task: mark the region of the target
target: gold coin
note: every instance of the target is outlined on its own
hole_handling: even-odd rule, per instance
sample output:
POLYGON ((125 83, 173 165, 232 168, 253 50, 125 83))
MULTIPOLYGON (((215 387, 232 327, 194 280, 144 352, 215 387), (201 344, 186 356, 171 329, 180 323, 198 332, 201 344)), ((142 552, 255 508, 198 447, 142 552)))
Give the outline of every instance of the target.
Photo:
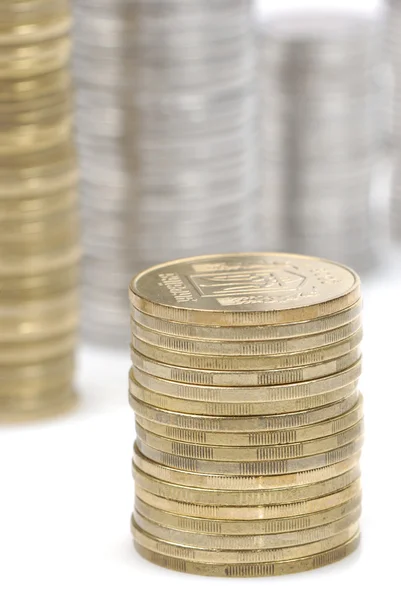
MULTIPOLYGON (((151 361, 159 362, 183 368, 206 371, 228 371, 232 372, 243 371, 253 371, 260 370, 264 372, 271 370, 283 369, 283 375, 279 376, 280 371, 272 373, 273 382, 280 377, 287 381, 290 377, 289 373, 296 368, 302 367, 302 371, 306 373, 311 370, 313 378, 318 376, 313 374, 318 369, 327 375, 328 361, 339 360, 359 346, 362 340, 362 328, 356 333, 340 342, 317 349, 303 352, 283 354, 272 354, 245 356, 229 356, 189 354, 183 351, 173 351, 158 347, 133 337, 132 344, 134 360, 140 360, 145 357, 151 361), (317 366, 314 371, 311 365, 317 366)), ((186 376, 185 381, 196 382, 193 377, 186 376)), ((259 377, 258 374, 250 376, 252 380, 259 377)), ((219 375, 213 373, 213 380, 219 375)))
MULTIPOLYGON (((129 401, 133 408, 137 399, 152 407, 184 413, 191 413, 199 417, 205 415, 214 417, 218 416, 231 417, 243 417, 250 418, 251 416, 266 417, 267 420, 276 415, 283 419, 283 413, 290 413, 303 412, 320 407, 329 410, 329 405, 333 405, 339 401, 344 401, 344 413, 356 402, 357 381, 342 388, 320 395, 285 401, 261 402, 206 402, 175 398, 150 391, 131 379, 129 401)), ((288 423, 297 421, 289 414, 288 423)), ((247 398, 246 393, 243 398, 247 398)))
POLYGON ((51 214, 46 218, 30 220, 31 219, 8 219, 0 222, 1 244, 12 244, 15 239, 19 242, 29 244, 37 244, 42 240, 54 244, 54 238, 60 235, 64 236, 66 232, 72 233, 78 226, 78 212, 76 208, 65 210, 61 211, 63 212, 51 214))
POLYGON ((237 520, 276 519, 304 515, 329 509, 347 502, 353 498, 360 495, 360 479, 348 487, 336 493, 318 498, 287 504, 251 506, 237 506, 207 505, 187 503, 164 498, 150 493, 136 485, 136 494, 138 498, 156 508, 179 515, 210 519, 237 520))
POLYGON ((140 452, 155 462, 187 471, 226 475, 275 475, 315 469, 339 462, 351 457, 362 449, 363 438, 359 437, 354 441, 341 447, 326 452, 305 457, 276 460, 265 460, 236 462, 232 461, 221 461, 209 459, 201 459, 184 457, 161 451, 147 445, 138 437, 135 443, 140 452))
POLYGON ((313 380, 344 371, 356 363, 361 357, 361 347, 357 345, 352 350, 336 359, 296 368, 248 371, 247 370, 237 371, 231 370, 215 371, 198 368, 186 368, 152 360, 132 349, 131 353, 134 375, 139 370, 156 377, 175 382, 187 383, 197 385, 221 387, 272 386, 277 386, 313 380))
POLYGON ((0 87, 0 102, 8 102, 14 104, 16 109, 24 102, 28 102, 47 97, 53 94, 65 94, 71 89, 72 83, 72 77, 69 69, 62 68, 60 70, 44 74, 39 77, 27 77, 20 80, 10 80, 6 82, 3 81, 0 87))
POLYGON ((179 572, 222 577, 255 577, 281 575, 303 572, 326 566, 343 559, 356 550, 360 541, 360 537, 358 533, 355 537, 338 547, 312 556, 295 560, 271 563, 249 564, 242 563, 235 565, 226 564, 226 565, 199 563, 169 556, 149 550, 138 543, 134 543, 137 551, 142 557, 155 564, 179 572))
POLYGON ((46 20, 40 21, 35 20, 21 24, 17 22, 14 26, 11 22, 7 28, 3 26, 0 30, 0 46, 4 46, 40 43, 53 38, 57 38, 63 36, 68 33, 71 27, 71 15, 66 11, 65 14, 57 14, 52 18, 46 20))
MULTIPOLYGON (((356 381, 361 373, 361 361, 360 361, 341 372, 317 379, 304 382, 282 385, 268 386, 265 382, 259 386, 229 387, 220 387, 203 384, 195 384, 183 383, 160 378, 137 368, 135 370, 135 377, 132 368, 130 380, 135 381, 147 389, 156 393, 180 399, 208 402, 238 402, 245 403, 262 402, 279 402, 326 394, 342 388, 356 381)), ((182 412, 191 412, 191 409, 182 412)))
POLYGON ((71 381, 64 386, 53 389, 49 393, 36 395, 32 393, 23 398, 14 397, 6 399, 0 397, 0 423, 12 423, 21 421, 41 419, 53 417, 72 409, 76 404, 78 398, 71 386, 71 381))
POLYGON ((186 503, 231 506, 253 506, 261 504, 288 504, 292 502, 297 502, 331 494, 339 491, 350 485, 360 477, 360 469, 358 464, 352 469, 334 478, 302 486, 294 486, 265 490, 217 490, 204 488, 188 487, 157 479, 136 468, 133 471, 135 483, 143 489, 157 496, 186 503))
POLYGON ((67 369, 71 368, 74 364, 74 358, 72 353, 68 353, 63 356, 52 359, 48 361, 38 362, 28 365, 11 367, 0 365, 0 380, 3 390, 7 384, 16 381, 28 381, 41 377, 49 378, 67 369))
POLYGON ((35 349, 39 343, 39 348, 44 348, 40 352, 47 353, 47 347, 50 354, 50 349, 53 339, 60 340, 55 346, 60 346, 64 337, 69 340, 75 335, 79 324, 79 312, 77 308, 72 308, 69 310, 58 315, 52 315, 48 318, 40 317, 22 317, 13 323, 9 323, 7 328, 2 327, 3 321, 0 317, 0 348, 6 347, 10 349, 10 353, 16 356, 35 354, 35 349))
MULTIPOLYGON (((200 339, 168 335, 152 330, 133 321, 131 323, 133 339, 167 350, 192 354, 231 357, 246 357, 288 354, 298 353, 318 349, 335 344, 347 339, 361 329, 362 323, 361 317, 359 315, 351 321, 337 328, 314 335, 307 335, 290 338, 285 338, 249 341, 230 341, 226 338, 219 340, 200 339)), ((227 332, 227 338, 230 330, 236 333, 236 328, 219 328, 215 335, 220 335, 221 330, 227 332)), ((255 327, 251 329, 261 330, 261 327, 255 327)), ((145 353, 138 348, 139 352, 145 353)))
POLYGON ((178 545, 154 537, 140 529, 134 521, 131 526, 131 531, 136 542, 152 551, 176 558, 204 563, 215 564, 228 563, 226 564, 258 563, 292 560, 309 556, 332 549, 346 542, 359 532, 359 523, 353 524, 343 531, 329 538, 303 545, 281 548, 253 550, 243 550, 239 551, 233 550, 211 550, 200 548, 195 548, 178 545))
POLYGON ((32 300, 44 298, 45 296, 57 294, 63 291, 68 291, 77 287, 80 277, 80 269, 76 263, 59 271, 51 271, 47 273, 40 273, 36 276, 32 277, 8 278, 0 278, 2 290, 2 297, 6 302, 15 300, 15 302, 32 300))
POLYGON ((0 405, 5 411, 9 410, 13 411, 14 405, 19 412, 29 412, 31 403, 35 404, 32 410, 36 411, 36 407, 47 397, 51 403, 51 398, 57 395, 59 389, 62 389, 71 384, 74 373, 73 363, 71 366, 49 377, 45 373, 38 374, 36 378, 32 376, 29 380, 19 380, 9 381, 6 387, 1 380, 0 405))
POLYGON ((149 420, 136 415, 136 422, 144 429, 159 436, 173 440, 195 444, 216 446, 239 447, 272 446, 279 444, 291 444, 324 438, 344 431, 354 426, 363 417, 363 401, 361 397, 358 403, 347 413, 339 417, 320 423, 295 429, 285 429, 269 431, 251 431, 231 433, 180 428, 149 420))
POLYGON ((133 521, 144 531, 152 536, 174 544, 213 550, 247 550, 256 551, 269 548, 280 548, 312 543, 329 538, 342 532, 357 521, 361 514, 361 508, 359 507, 339 520, 314 528, 292 532, 263 535, 239 535, 233 536, 188 532, 163 526, 141 515, 138 511, 134 512, 133 521))
POLYGON ((51 251, 43 255, 31 256, 27 256, 25 261, 21 259, 17 260, 0 261, 0 278, 5 288, 7 282, 9 288, 14 289, 30 287, 30 279, 33 282, 42 275, 45 277, 59 277, 62 269, 68 270, 76 267, 81 256, 81 247, 76 245, 58 252, 51 251))
POLYGON ((73 121, 71 113, 43 124, 21 126, 17 128, 13 128, 5 134, 0 131, 0 156, 6 155, 9 156, 12 154, 16 156, 22 153, 44 150, 51 148, 67 141, 71 136, 73 121))
POLYGON ((8 181, 4 180, 4 186, 0 190, 0 201, 15 199, 15 200, 32 199, 36 200, 39 196, 46 197, 60 193, 63 193, 78 184, 78 170, 72 166, 67 165, 58 172, 33 174, 19 181, 15 175, 14 179, 10 178, 8 181))
POLYGON ((53 195, 19 199, 14 197, 9 202, 4 199, 0 202, 0 221, 2 228, 9 223, 22 227, 22 223, 33 223, 52 218, 56 215, 69 210, 76 211, 78 195, 75 185, 73 187, 58 191, 53 195))
POLYGON ((182 531, 204 534, 226 536, 249 535, 265 535, 280 534, 317 528, 344 518, 361 508, 361 496, 357 495, 344 503, 325 510, 294 517, 262 520, 220 520, 186 516, 165 511, 154 507, 144 502, 137 496, 135 500, 135 510, 148 519, 162 526, 182 531))
MULTIPOLYGON (((289 343, 289 349, 297 347, 290 344, 296 344, 306 343, 310 336, 320 336, 310 343, 323 346, 326 338, 330 344, 338 340, 331 338, 330 331, 346 326, 356 319, 360 318, 362 307, 362 301, 358 300, 353 306, 326 317, 284 325, 260 326, 211 327, 194 325, 161 319, 146 314, 132 307, 132 316, 133 322, 158 334, 183 338, 196 338, 197 342, 201 343, 205 340, 209 341, 240 342, 286 340, 282 343, 289 343), (305 342, 301 342, 294 338, 305 338, 305 342), (327 332, 327 338, 323 337, 327 332)), ((162 346, 162 344, 153 343, 162 346)), ((303 347, 300 349, 308 349, 303 347)))
POLYGON ((51 337, 47 339, 27 344, 26 341, 16 338, 17 342, 13 344, 9 343, 5 344, 1 342, 1 332, 0 335, 0 364, 3 366, 10 366, 30 364, 36 361, 46 361, 58 356, 62 356, 73 351, 77 343, 77 335, 74 331, 73 333, 65 334, 59 337, 51 337))
POLYGON ((329 451, 340 447, 352 442, 363 434, 363 418, 348 429, 330 436, 308 441, 291 444, 265 445, 249 447, 239 446, 215 446, 195 444, 173 440, 153 434, 137 424, 136 431, 138 438, 147 445, 155 449, 175 455, 184 457, 208 460, 229 461, 257 461, 284 460, 309 456, 329 451))
POLYGON ((360 452, 347 459, 325 467, 299 472, 281 475, 251 475, 247 476, 229 475, 221 475, 191 472, 164 465, 149 459, 134 448, 133 469, 137 468, 154 478, 182 486, 220 490, 246 491, 261 490, 274 490, 284 488, 307 486, 340 476, 357 466, 360 456, 360 452))
MULTIPOLYGON (((269 436, 278 443, 288 443, 308 439, 312 439, 333 433, 337 430, 336 420, 332 425, 332 420, 337 418, 341 419, 349 411, 354 409, 360 396, 358 390, 354 389, 351 393, 342 400, 320 408, 293 413, 238 417, 218 416, 208 416, 175 412, 153 407, 130 395, 130 403, 139 420, 144 419, 147 424, 152 423, 153 427, 165 427, 172 435, 165 436, 179 439, 194 436, 193 441, 197 443, 208 443, 209 435, 213 435, 214 440, 223 436, 234 436, 238 433, 240 437, 236 438, 240 442, 250 440, 245 445, 259 445, 268 444, 269 436), (325 428, 333 426, 333 432, 325 428), (329 421, 326 425, 323 421, 329 421)), ((358 404, 358 421, 362 414, 362 396, 358 404)), ((342 420, 338 424, 338 432, 342 426, 342 420)))
POLYGON ((79 221, 78 212, 69 210, 60 215, 55 218, 34 223, 28 224, 23 224, 23 227, 10 223, 9 227, 0 225, 1 236, 0 243, 0 250, 2 247, 9 257, 22 255, 22 261, 25 253, 32 255, 37 256, 42 253, 58 251, 57 249, 66 245, 77 245, 79 236, 78 235, 79 221))
POLYGON ((360 299, 360 284, 358 276, 348 268, 335 263, 315 258, 288 254, 250 253, 246 254, 229 254, 188 258, 159 265, 139 274, 130 284, 130 299, 133 306, 139 310, 154 317, 190 324, 232 326, 283 324, 323 317, 350 307, 360 299))
POLYGON ((0 36, 0 45, 1 49, 0 60, 0 79, 14 79, 19 80, 25 77, 34 77, 55 71, 67 66, 69 62, 71 53, 71 40, 69 36, 58 37, 50 40, 46 40, 38 44, 11 46, 7 48, 1 47, 1 33, 0 36))

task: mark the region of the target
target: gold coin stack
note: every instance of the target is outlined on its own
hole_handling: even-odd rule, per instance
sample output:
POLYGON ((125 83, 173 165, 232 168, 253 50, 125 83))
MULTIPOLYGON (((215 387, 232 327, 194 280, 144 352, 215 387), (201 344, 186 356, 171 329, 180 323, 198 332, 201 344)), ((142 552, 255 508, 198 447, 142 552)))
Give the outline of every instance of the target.
POLYGON ((350 554, 358 546, 361 496, 359 461, 363 436, 362 399, 357 388, 361 367, 361 303, 359 277, 346 267, 319 259, 287 254, 250 253, 246 254, 198 257, 163 264, 139 274, 129 286, 132 309, 132 368, 130 374, 130 403, 135 412, 137 436, 132 463, 137 492, 131 527, 138 552, 152 562, 181 572, 232 577, 275 575, 309 570, 335 562, 350 554))
POLYGON ((77 322, 77 295, 79 248, 77 214, 77 170, 72 138, 72 99, 69 66, 71 20, 67 0, 4 0, 0 7, 0 319, 0 418, 8 420, 57 412, 70 405, 74 398, 72 386, 73 360, 77 322))

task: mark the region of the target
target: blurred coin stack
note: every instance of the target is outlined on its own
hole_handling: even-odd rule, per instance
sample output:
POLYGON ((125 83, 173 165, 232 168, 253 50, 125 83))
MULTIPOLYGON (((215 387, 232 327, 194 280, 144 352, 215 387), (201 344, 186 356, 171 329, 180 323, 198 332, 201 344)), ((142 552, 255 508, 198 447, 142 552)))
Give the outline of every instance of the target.
POLYGON ((371 190, 379 138, 375 123, 376 96, 375 77, 377 38, 374 22, 364 16, 313 14, 279 16, 265 23, 260 33, 260 75, 261 79, 264 195, 262 205, 266 243, 276 248, 329 257, 365 271, 371 266, 374 253, 372 238, 371 190))
POLYGON ((131 528, 138 552, 152 562, 181 572, 234 577, 284 574, 312 569, 340 560, 358 547, 361 498, 359 461, 363 434, 363 406, 357 383, 361 369, 361 302, 358 276, 346 267, 318 259, 294 255, 253 253, 201 257, 167 263, 139 274, 131 284, 133 366, 130 375, 130 403, 135 412, 137 432, 133 463, 137 494, 131 528))
POLYGON ((391 207, 390 220, 393 235, 399 242, 401 239, 401 175, 400 171, 401 167, 401 44, 400 40, 401 22, 401 3, 397 0, 387 0, 386 23, 386 52, 390 65, 392 78, 391 93, 391 139, 392 161, 392 176, 390 194, 391 207))
POLYGON ((72 104, 69 68, 70 48, 70 16, 66 0, 10 0, 1 2, 0 11, 0 306, 0 418, 22 418, 56 412, 69 406, 74 398, 72 386, 75 338, 77 323, 77 264, 79 257, 76 186, 77 176, 72 137, 72 104))
POLYGON ((252 229, 256 190, 254 106, 255 102, 253 32, 250 0, 135 0, 75 0, 75 70, 78 104, 77 114, 79 148, 82 167, 82 196, 84 216, 84 322, 89 336, 109 341, 127 339, 128 308, 126 290, 132 274, 157 262, 194 253, 248 248, 255 241, 252 229))

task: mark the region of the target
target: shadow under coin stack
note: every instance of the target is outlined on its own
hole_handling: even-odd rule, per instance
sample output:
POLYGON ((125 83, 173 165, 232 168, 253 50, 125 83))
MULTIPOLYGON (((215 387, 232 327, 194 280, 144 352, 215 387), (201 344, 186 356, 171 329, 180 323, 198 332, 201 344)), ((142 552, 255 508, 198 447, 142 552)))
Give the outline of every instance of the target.
POLYGON ((72 140, 72 110, 71 85, 68 67, 70 54, 70 16, 66 0, 2 1, 0 8, 0 296, 0 418, 8 420, 57 412, 71 405, 74 398, 72 386, 73 360, 77 322, 77 292, 79 249, 77 235, 76 166, 72 140))
POLYGON ((363 431, 362 398, 357 388, 361 367, 361 301, 358 275, 344 266, 319 259, 287 254, 252 253, 198 257, 167 263, 139 274, 131 283, 133 367, 130 373, 130 402, 136 414, 137 437, 133 463, 136 491, 132 528, 136 548, 143 557, 159 565, 187 573, 234 577, 276 575, 313 569, 340 560, 355 550, 358 544, 361 495, 359 462, 363 431))

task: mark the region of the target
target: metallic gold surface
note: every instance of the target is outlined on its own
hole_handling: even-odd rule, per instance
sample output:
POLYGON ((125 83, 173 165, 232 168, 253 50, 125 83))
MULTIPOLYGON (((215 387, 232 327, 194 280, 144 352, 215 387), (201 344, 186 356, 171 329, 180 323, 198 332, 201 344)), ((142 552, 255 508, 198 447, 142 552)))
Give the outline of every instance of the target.
POLYGON ((344 503, 321 511, 293 517, 249 520, 219 520, 214 518, 210 519, 183 515, 162 510, 144 502, 137 496, 135 500, 135 508, 140 514, 162 526, 183 531, 198 533, 229 536, 244 535, 266 535, 307 530, 325 525, 334 522, 347 516, 360 509, 361 503, 361 496, 357 495, 344 503))
POLYGON ((215 505, 252 506, 262 504, 283 504, 311 499, 337 492, 351 484, 360 477, 360 470, 358 466, 338 476, 311 484, 300 486, 291 486, 266 490, 217 490, 204 488, 188 487, 157 479, 136 468, 134 470, 134 477, 136 484, 146 491, 158 496, 187 503, 215 505))
POLYGON ((130 285, 132 343, 129 382, 129 401, 136 414, 136 438, 132 468, 137 492, 131 526, 136 548, 147 560, 184 572, 229 576, 250 576, 300 572, 339 560, 357 547, 361 506, 360 458, 363 442, 363 400, 358 388, 361 365, 362 322, 359 277, 348 268, 319 259, 291 255, 254 253, 190 258, 160 265, 139 274, 130 285))
POLYGON ((230 564, 276 562, 301 558, 326 551, 345 543, 359 531, 358 524, 353 524, 341 532, 329 538, 306 544, 284 548, 244 550, 239 551, 233 550, 210 550, 201 548, 187 547, 181 544, 177 545, 154 537, 140 529, 137 524, 132 522, 132 531, 134 540, 149 550, 158 552, 165 555, 190 561, 219 564, 224 563, 230 564))
POLYGON ((190 573, 198 575, 205 575, 223 577, 255 577, 280 575, 297 573, 322 567, 333 563, 343 559, 356 550, 359 544, 360 538, 359 533, 356 536, 340 546, 336 548, 308 557, 290 561, 268 563, 252 564, 241 563, 233 565, 225 565, 191 562, 180 558, 172 557, 147 549, 136 542, 135 545, 137 552, 144 558, 155 564, 166 568, 184 573, 190 573))
MULTIPOLYGON (((263 358, 255 361, 257 370, 244 370, 252 368, 248 361, 242 359, 238 363, 243 366, 243 370, 234 370, 235 360, 228 358, 221 361, 210 358, 211 367, 220 364, 224 370, 207 370, 208 358, 198 360, 198 356, 189 356, 187 361, 192 363, 193 368, 187 368, 175 365, 170 359, 172 352, 167 357, 165 352, 155 353, 158 362, 150 359, 134 350, 130 353, 135 374, 139 370, 157 377, 174 381, 198 385, 217 386, 244 386, 281 385, 311 380, 327 376, 349 368, 357 362, 361 356, 361 349, 359 345, 360 338, 356 337, 352 342, 353 346, 349 351, 350 344, 341 345, 340 351, 345 351, 338 358, 296 368, 269 368, 270 358, 272 363, 276 362, 273 357, 267 357, 266 362, 267 367, 263 368, 263 358), (166 360, 161 360, 162 356, 166 360)), ((186 356, 177 354, 177 360, 185 361, 186 356)), ((149 346, 145 349, 149 353, 149 346)), ((281 359, 277 362, 286 362, 281 359)), ((302 361, 302 355, 298 360, 302 361)), ((287 362, 291 363, 291 357, 287 362)))
POLYGON ((357 405, 344 415, 328 421, 314 425, 291 429, 265 431, 233 432, 228 433, 215 431, 205 431, 171 426, 138 416, 140 411, 136 410, 136 423, 147 431, 168 439, 187 443, 217 446, 239 446, 243 447, 268 446, 279 444, 293 444, 322 438, 342 432, 355 425, 363 417, 363 403, 361 399, 357 405))
MULTIPOLYGON (((281 475, 224 475, 205 473, 198 473, 163 465, 148 458, 139 452, 137 448, 134 448, 133 465, 145 473, 155 478, 175 484, 190 487, 195 487, 218 490, 248 491, 257 490, 273 490, 310 485, 339 476, 354 468, 359 463, 360 453, 350 458, 328 466, 311 470, 281 475)), ((294 494, 300 493, 299 489, 294 494)))
POLYGON ((246 387, 212 386, 205 381, 204 385, 178 382, 164 379, 135 368, 135 378, 131 369, 131 381, 135 380, 147 389, 156 393, 181 399, 208 402, 244 402, 245 397, 247 402, 276 402, 294 400, 321 395, 327 395, 327 404, 336 400, 330 395, 357 381, 361 373, 361 361, 357 361, 354 365, 343 371, 305 382, 281 385, 268 385, 261 382, 259 386, 246 387))
MULTIPOLYGON (((341 326, 322 333, 285 338, 269 339, 264 340, 261 336, 268 335, 267 331, 263 334, 263 327, 249 327, 241 332, 245 336, 260 335, 256 340, 249 340, 238 337, 234 340, 209 338, 201 339, 187 335, 161 333, 154 329, 139 324, 138 318, 147 323, 146 315, 135 310, 131 326, 134 341, 140 340, 156 347, 177 352, 185 352, 190 354, 233 356, 264 356, 272 354, 284 354, 307 351, 335 344, 355 334, 361 327, 361 317, 358 316, 341 326)), ((237 336, 239 328, 215 328, 214 335, 227 335, 231 332, 237 336)), ((204 328, 196 327, 192 333, 200 336, 204 328)), ((180 330, 186 326, 177 323, 163 322, 171 325, 180 326, 180 330)), ((160 319, 157 324, 151 321, 152 325, 160 326, 160 319)), ((164 329, 170 329, 167 325, 164 329)), ((276 330, 281 327, 276 326, 276 330)))
POLYGON ((77 400, 73 389, 74 357, 77 338, 79 265, 80 255, 76 157, 73 139, 73 101, 69 66, 71 50, 69 1, 65 0, 26 0, 19 2, 11 0, 0 5, 0 336, 0 421, 15 421, 52 416, 73 406, 77 400))
MULTIPOLYGON (((302 410, 298 412, 282 414, 276 413, 266 415, 262 414, 255 416, 214 416, 174 412, 145 403, 148 400, 157 399, 159 395, 148 393, 140 394, 143 401, 130 395, 129 400, 131 406, 137 415, 155 423, 163 424, 182 430, 184 436, 186 431, 194 430, 194 436, 198 431, 200 436, 205 432, 225 432, 229 433, 244 432, 255 435, 255 439, 267 432, 280 432, 289 429, 300 428, 334 418, 345 414, 357 404, 359 393, 355 388, 351 387, 346 397, 329 405, 314 409, 302 410)), ((169 404, 170 398, 160 397, 159 405, 164 407, 169 404)), ((195 404, 188 401, 189 407, 182 400, 183 408, 187 409, 195 404)))
POLYGON ((137 424, 136 429, 137 437, 152 448, 179 456, 209 460, 235 461, 255 461, 284 460, 294 457, 304 457, 329 451, 338 448, 354 441, 363 434, 363 419, 348 429, 330 436, 293 444, 265 445, 253 447, 233 446, 215 446, 195 444, 173 440, 153 434, 137 424))
POLYGON ((134 307, 149 315, 185 323, 228 326, 282 324, 322 317, 350 307, 360 298, 359 278, 353 271, 335 263, 314 258, 287 254, 250 253, 197 257, 166 263, 143 272, 132 281, 130 287, 130 298, 134 307))
POLYGON ((210 460, 180 456, 155 449, 144 443, 140 438, 136 438, 136 444, 140 452, 152 460, 165 465, 188 471, 217 474, 246 475, 275 475, 315 469, 330 465, 350 458, 361 450, 363 439, 360 437, 353 441, 334 450, 301 458, 293 458, 278 460, 262 460, 242 462, 210 460))
POLYGON ((181 515, 186 516, 199 517, 207 519, 239 520, 276 519, 304 515, 329 509, 342 504, 360 495, 360 479, 346 488, 335 493, 318 498, 285 504, 252 506, 248 505, 242 506, 207 505, 190 503, 169 499, 154 495, 137 485, 136 494, 142 501, 156 508, 181 515))
MULTIPOLYGON (((287 369, 321 363, 341 357, 355 349, 360 343, 362 339, 362 330, 361 328, 352 335, 336 343, 312 350, 293 353, 288 352, 279 354, 275 354, 269 346, 260 348, 261 354, 253 355, 250 351, 248 356, 225 354, 223 344, 218 351, 222 353, 204 355, 196 354, 179 347, 175 351, 150 344, 134 336, 132 346, 139 354, 153 360, 181 367, 205 370, 230 370, 228 371, 287 369)), ((249 350, 243 342, 243 354, 249 350)), ((217 347, 212 350, 216 351, 217 347)))
POLYGON ((360 507, 338 520, 318 527, 285 533, 274 533, 266 535, 246 535, 232 536, 191 532, 187 532, 163 526, 141 515, 138 511, 134 511, 134 522, 144 531, 154 537, 173 543, 186 546, 216 550, 247 550, 254 551, 267 548, 280 548, 310 543, 329 538, 345 530, 357 521, 361 513, 360 507))
POLYGON ((148 315, 132 307, 132 322, 157 333, 183 338, 182 343, 185 343, 185 338, 194 338, 201 343, 205 340, 216 341, 246 341, 286 340, 285 343, 298 344, 297 337, 307 337, 327 333, 337 328, 343 327, 360 317, 363 303, 359 300, 349 308, 326 317, 284 325, 250 326, 243 326, 227 327, 195 325, 162 319, 148 315))

